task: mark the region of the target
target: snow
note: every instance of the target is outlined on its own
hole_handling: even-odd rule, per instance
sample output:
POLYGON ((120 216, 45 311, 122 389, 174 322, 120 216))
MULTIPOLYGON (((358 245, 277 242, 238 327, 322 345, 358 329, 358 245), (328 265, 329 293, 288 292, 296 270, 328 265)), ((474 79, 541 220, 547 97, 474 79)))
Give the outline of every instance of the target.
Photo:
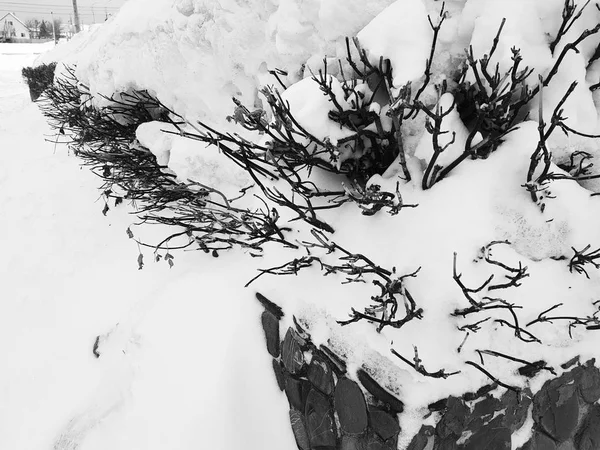
POLYGON ((304 77, 302 65, 314 54, 320 61, 325 55, 336 58, 345 56, 345 47, 337 42, 340 38, 355 34, 392 0, 372 0, 367 3, 357 0, 312 0, 299 9, 297 0, 253 0, 245 2, 202 0, 131 0, 124 4, 119 13, 102 26, 102 32, 94 30, 67 51, 57 51, 43 56, 37 63, 59 60, 77 65, 77 74, 80 80, 89 85, 94 93, 115 93, 140 86, 154 93, 168 106, 189 118, 196 117, 204 119, 222 118, 231 113, 230 96, 236 96, 250 106, 255 100, 257 86, 272 81, 266 70, 278 68, 289 72, 289 81, 296 81, 304 77))
MULTIPOLYGON (((144 248, 146 266, 139 272, 136 261, 139 249, 124 231, 134 221, 127 206, 113 207, 106 218, 101 216, 93 176, 77 168, 64 147, 45 142, 41 134, 49 132, 18 79, 21 65, 33 63, 35 48, 25 55, 0 56, 1 148, 19 148, 5 157, 11 161, 0 169, 3 216, 12 220, 1 222, 4 251, 1 272, 11 274, 3 286, 9 300, 3 305, 0 344, 10 369, 0 373, 0 383, 14 388, 2 392, 0 416, 11 432, 0 438, 0 447, 40 449, 62 441, 64 448, 98 449, 109 448, 293 448, 285 398, 276 388, 259 321, 260 308, 252 298, 255 289, 284 307, 286 327, 294 314, 308 327, 316 344, 325 343, 347 359, 350 373, 362 366, 404 401, 402 449, 421 425, 429 403, 474 389, 490 380, 465 361, 479 361, 477 350, 493 350, 531 361, 542 359, 555 368, 577 354, 584 360, 597 356, 596 335, 577 326, 569 338, 568 321, 525 325, 558 303, 557 314, 588 316, 597 312, 600 273, 590 266, 589 277, 568 271, 572 249, 600 248, 598 180, 580 184, 569 180, 550 181, 537 205, 523 186, 538 139, 538 104, 541 100, 546 124, 572 81, 580 83, 563 107, 568 125, 588 133, 599 133, 600 94, 588 91, 600 72, 598 61, 585 67, 599 40, 597 35, 587 39, 580 54, 570 51, 557 75, 530 108, 529 115, 486 160, 468 158, 428 191, 420 183, 434 147, 423 118, 405 126, 411 181, 402 180, 397 164, 369 181, 392 193, 398 188, 405 202, 419 206, 401 210, 398 215, 361 216, 355 204, 318 212, 336 231, 330 239, 352 252, 365 254, 379 265, 405 275, 421 268, 417 276, 406 280, 406 287, 424 312, 423 318, 376 334, 374 324, 359 322, 342 328, 336 321, 346 319, 352 307, 361 311, 378 291, 371 283, 342 284, 342 275, 323 276, 316 266, 287 277, 262 276, 247 289, 241 288, 259 269, 277 266, 301 254, 267 244, 263 258, 253 258, 239 250, 211 258, 195 252, 176 252, 174 268, 151 263, 152 251, 144 248), (477 301, 496 296, 516 305, 520 324, 542 342, 525 342, 498 319, 512 321, 508 310, 483 311, 463 317, 451 314, 470 305, 453 278, 453 263, 466 286, 478 287, 493 274, 495 283, 506 282, 506 270, 483 260, 484 246, 503 240, 486 251, 510 267, 528 267, 519 287, 473 293, 477 301), (461 371, 447 379, 424 378, 389 352, 391 348, 411 359, 415 346, 427 370, 461 371), (457 329, 490 316, 477 333, 457 329), (100 335, 100 359, 94 359, 91 350, 95 338, 100 335), (35 424, 39 433, 26 433, 35 424)), ((236 96, 251 109, 265 107, 257 91, 266 84, 276 84, 267 71, 276 68, 288 71, 282 96, 299 122, 319 139, 335 142, 352 134, 328 118, 333 104, 312 78, 325 56, 329 69, 346 56, 344 36, 357 37, 374 65, 382 55, 391 58, 395 88, 410 82, 419 87, 430 49, 432 32, 427 15, 437 24, 440 3, 433 0, 310 0, 252 0, 247 2, 195 0, 130 0, 112 20, 37 58, 36 64, 56 60, 77 65, 77 75, 97 95, 144 88, 187 120, 201 119, 228 131, 236 130, 224 118, 232 113, 231 96, 236 96)), ((490 67, 498 63, 502 73, 510 68, 511 46, 517 46, 531 69, 530 88, 537 86, 538 75, 547 76, 565 42, 597 22, 599 12, 591 7, 552 54, 548 45, 557 33, 563 1, 456 0, 450 2, 432 69, 436 83, 457 73, 466 46, 472 45, 476 59, 488 54, 503 17, 507 19, 490 67)), ((208 146, 161 130, 177 131, 169 125, 152 122, 138 127, 137 139, 184 182, 191 180, 234 194, 251 183, 247 174, 222 156, 217 146, 208 146)), ((547 144, 554 157, 552 173, 576 151, 589 151, 596 168, 600 166, 600 154, 597 142, 556 131, 547 144)), ((455 109, 442 120, 442 147, 455 138, 437 161, 444 166, 461 154, 469 131, 455 109)), ((486 356, 485 368, 504 382, 536 391, 550 375, 544 373, 529 381, 518 375, 513 362, 486 356)), ((432 87, 423 94, 423 102, 447 112, 455 100, 450 92, 438 97, 432 87)), ((332 70, 328 79, 343 110, 355 108, 332 70)), ((165 230, 136 226, 132 231, 144 241, 159 242, 165 230)), ((315 170, 311 181, 339 186, 339 179, 315 170)), ((293 240, 306 239, 304 227, 291 221, 293 240)), ((378 102, 371 109, 384 118, 389 106, 378 102)), ((528 438, 524 428, 518 442, 528 438)))
POLYGON ((427 19, 427 11, 422 0, 398 0, 384 10, 356 35, 367 53, 371 64, 378 66, 381 57, 389 58, 393 69, 394 87, 400 87, 408 82, 419 79, 423 74, 431 45, 432 31, 427 19))
MULTIPOLYGON (((451 93, 445 93, 440 99, 436 108, 436 114, 444 116, 440 125, 440 130, 443 134, 440 137, 438 142, 439 148, 445 149, 440 155, 437 160, 438 165, 446 166, 462 154, 469 134, 467 129, 461 120, 456 107, 454 97, 451 93)), ((432 138, 429 133, 424 133, 415 152, 415 156, 420 159, 424 160, 425 164, 428 164, 434 152, 432 138)))
POLYGON ((86 169, 79 169, 77 160, 63 147, 44 140, 50 132, 36 105, 32 104, 19 72, 46 48, 34 45, 19 48, 19 55, 8 54, 7 46, 0 44, 0 146, 5 152, 0 170, 0 227, 2 298, 0 305, 0 353, 4 361, 0 377, 0 415, 0 448, 37 450, 48 449, 189 449, 290 448, 295 445, 286 414, 281 413, 287 402, 275 383, 260 324, 261 309, 252 292, 228 281, 233 273, 247 280, 253 272, 232 254, 208 259, 197 253, 175 254, 175 267, 151 263, 152 252, 143 250, 147 264, 140 272, 136 262, 138 248, 124 233, 133 220, 126 205, 114 208, 104 218, 98 198, 98 179, 86 169), (101 336, 98 360, 92 354, 95 337, 101 336), (218 305, 227 305, 227 315, 223 315, 218 305))

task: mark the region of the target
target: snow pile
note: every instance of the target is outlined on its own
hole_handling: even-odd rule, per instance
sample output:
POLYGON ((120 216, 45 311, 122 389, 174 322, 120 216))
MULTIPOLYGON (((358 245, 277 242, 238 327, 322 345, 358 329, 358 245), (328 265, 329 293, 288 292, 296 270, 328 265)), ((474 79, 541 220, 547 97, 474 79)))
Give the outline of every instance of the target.
POLYGON ((381 58, 389 58, 394 69, 394 86, 399 87, 410 81, 414 81, 420 78, 424 71, 431 43, 432 31, 427 20, 427 13, 423 0, 408 0, 395 2, 383 11, 363 29, 358 33, 357 37, 367 52, 372 64, 377 66, 381 58))
POLYGON ((344 55, 345 49, 338 39, 354 35, 392 0, 372 0, 366 3, 358 0, 314 0, 306 4, 295 0, 277 1, 252 0, 245 2, 202 0, 130 0, 121 8, 120 13, 102 26, 102 31, 92 30, 85 46, 72 48, 75 53, 66 56, 58 51, 46 54, 38 62, 61 60, 78 66, 77 77, 96 93, 110 94, 140 87, 153 92, 169 107, 188 117, 208 118, 217 123, 231 112, 230 96, 237 96, 250 106, 255 102, 257 86, 273 81, 267 71, 277 68, 288 71, 290 81, 296 81, 303 76, 303 65, 314 54, 318 62, 325 56, 336 58, 344 55))

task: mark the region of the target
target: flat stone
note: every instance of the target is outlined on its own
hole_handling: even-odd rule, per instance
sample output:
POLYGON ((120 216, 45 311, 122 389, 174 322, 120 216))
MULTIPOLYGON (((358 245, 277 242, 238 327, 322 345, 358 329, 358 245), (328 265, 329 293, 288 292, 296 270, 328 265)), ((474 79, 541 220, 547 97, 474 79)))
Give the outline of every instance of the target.
POLYGON ((290 410, 289 413, 291 426, 297 445, 300 450, 310 450, 310 443, 303 414, 299 412, 294 410, 290 410))
POLYGON ((273 359, 272 362, 273 369, 279 389, 282 391, 285 389, 285 382, 283 370, 281 366, 281 364, 277 359, 273 359))
POLYGON ((444 439, 451 436, 456 440, 461 436, 466 427, 466 424, 469 418, 470 411, 469 409, 461 398, 454 397, 450 396, 448 399, 446 412, 436 426, 436 433, 440 438, 444 439))
POLYGON ((377 440, 375 440, 367 442, 366 449, 367 450, 385 450, 384 443, 377 440))
POLYGON ((596 450, 600 449, 600 405, 596 404, 590 408, 586 416, 580 429, 574 438, 575 448, 578 450, 596 450))
POLYGON ((291 406, 297 410, 303 412, 305 411, 306 400, 311 389, 311 384, 307 380, 294 378, 288 374, 284 374, 285 382, 285 393, 291 406))
POLYGON ((498 386, 495 384, 487 384, 489 385, 485 385, 480 388, 475 392, 469 392, 465 393, 462 397, 465 401, 472 401, 480 398, 496 388, 498 386))
POLYGON ((364 440, 358 437, 354 436, 350 436, 344 435, 341 440, 340 450, 365 450, 365 444, 364 440))
POLYGON ((276 358, 279 356, 280 333, 279 332, 279 320, 270 312, 265 310, 262 314, 261 319, 262 324, 265 335, 267 345, 267 349, 270 355, 276 358))
POLYGON ((317 390, 312 388, 307 398, 305 409, 305 415, 310 443, 313 448, 320 447, 330 447, 335 448, 336 444, 336 434, 335 421, 333 413, 333 409, 329 399, 317 390))
POLYGON ((332 369, 326 358, 315 352, 308 368, 307 376, 310 382, 318 389, 326 395, 331 395, 334 387, 334 381, 332 369))
POLYGON ((579 403, 576 386, 570 374, 568 373, 558 378, 545 383, 541 390, 535 395, 533 403, 533 419, 546 433, 559 443, 563 442, 572 437, 575 432, 577 426, 579 415, 579 403))
POLYGON ((466 443, 463 450, 511 450, 511 431, 507 428, 501 426, 502 417, 498 417, 487 425, 479 429, 466 443))
POLYGON ((588 365, 584 366, 579 379, 579 391, 583 400, 587 403, 592 404, 600 399, 600 370, 591 363, 591 365, 588 361, 588 365))
POLYGON ((429 442, 433 439, 433 436, 436 430, 431 426, 424 425, 420 429, 418 433, 414 436, 406 450, 423 450, 428 447, 429 442))
POLYGON ((295 331, 291 328, 289 328, 284 339, 281 351, 281 355, 284 366, 289 373, 293 374, 297 374, 301 372, 305 364, 305 360, 301 346, 301 340, 295 331))
POLYGON ((532 437, 520 450, 557 450, 557 446, 555 442, 550 438, 544 434, 535 430, 532 437))
POLYGON ((322 353, 324 357, 328 359, 334 371, 339 377, 343 376, 346 372, 347 368, 344 360, 337 355, 330 349, 326 346, 320 345, 319 349, 322 353))
POLYGON ((472 412, 468 418, 467 423, 469 431, 476 433, 490 420, 491 420, 495 413, 503 409, 500 400, 488 395, 478 401, 475 405, 472 412))
POLYGON ((397 416, 393 415, 374 407, 369 407, 369 424, 374 433, 381 437, 384 441, 393 438, 399 434, 400 428, 397 416))
POLYGON ((354 435, 360 434, 364 432, 368 424, 367 409, 366 403, 361 389, 357 383, 347 378, 341 378, 337 383, 334 396, 335 402, 335 409, 338 415, 340 426, 344 433, 354 435))
POLYGON ((519 374, 528 378, 532 378, 534 377, 547 366, 546 362, 543 360, 539 360, 534 362, 527 364, 519 368, 518 371, 519 374))
POLYGON ((429 404, 428 408, 430 412, 437 412, 445 410, 447 406, 447 398, 443 398, 443 399, 437 401, 429 404))
POLYGON ((397 440, 393 439, 389 439, 385 441, 375 434, 370 431, 364 438, 366 445, 366 450, 397 450, 397 440))
POLYGON ((497 411, 502 410, 501 401, 491 396, 488 396, 476 403, 473 410, 473 415, 481 417, 485 419, 486 418, 493 415, 497 411))
POLYGON ((505 411, 505 413, 503 417, 502 426, 509 428, 513 432, 521 428, 527 419, 528 410, 531 404, 532 392, 528 389, 517 393, 508 389, 500 399, 502 407, 505 411))
POLYGON ((283 310, 277 305, 268 299, 263 295, 259 293, 256 293, 256 297, 266 310, 270 311, 276 318, 281 319, 284 315, 283 310))
POLYGON ((580 356, 577 355, 570 360, 563 364, 561 364, 561 368, 565 369, 565 370, 571 367, 577 363, 579 362, 580 356))
POLYGON ((357 370, 357 376, 360 382, 366 390, 378 400, 386 405, 389 409, 395 413, 401 413, 404 409, 404 404, 393 395, 386 390, 365 371, 362 369, 357 370))
POLYGON ((452 435, 440 439, 437 437, 435 438, 435 442, 434 447, 435 450, 458 450, 458 446, 456 437, 452 435))

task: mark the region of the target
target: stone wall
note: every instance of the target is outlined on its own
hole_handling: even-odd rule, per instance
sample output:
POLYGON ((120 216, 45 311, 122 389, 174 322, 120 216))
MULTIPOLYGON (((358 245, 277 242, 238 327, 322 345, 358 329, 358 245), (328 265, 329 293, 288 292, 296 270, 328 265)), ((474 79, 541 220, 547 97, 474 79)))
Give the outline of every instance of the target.
MULTIPOLYGON (((359 369, 355 374, 348 374, 344 360, 323 345, 317 347, 311 342, 309 334, 294 320, 294 327, 287 328, 281 340, 280 321, 284 314, 281 308, 260 294, 256 296, 265 308, 261 318, 268 352, 273 357, 272 365, 279 388, 284 391, 290 406, 289 415, 298 450, 392 450, 397 448, 400 429, 398 416, 403 410, 403 403, 363 369, 359 369)), ((523 426, 531 412, 533 425, 530 440, 518 450, 600 450, 600 371, 592 360, 582 364, 576 359, 563 365, 564 373, 546 382, 536 395, 527 390, 517 392, 508 390, 498 397, 497 384, 486 385, 474 393, 443 399, 429 406, 430 411, 438 413, 439 419, 436 426, 423 426, 410 443, 408 450, 510 450, 512 435, 523 426)))

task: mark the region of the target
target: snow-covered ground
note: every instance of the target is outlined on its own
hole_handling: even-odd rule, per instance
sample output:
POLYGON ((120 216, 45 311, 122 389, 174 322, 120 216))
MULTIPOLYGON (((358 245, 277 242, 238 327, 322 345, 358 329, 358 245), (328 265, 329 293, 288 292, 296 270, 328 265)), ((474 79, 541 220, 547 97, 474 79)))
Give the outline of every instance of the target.
POLYGON ((0 211, 0 345, 0 448, 15 450, 90 450, 213 449, 217 450, 291 448, 294 444, 286 413, 287 402, 275 383, 259 320, 261 308, 250 291, 228 281, 233 272, 250 274, 234 257, 207 258, 197 253, 179 253, 174 268, 149 262, 141 272, 137 266, 137 248, 124 232, 132 221, 124 206, 103 217, 101 202, 96 202, 98 179, 80 166, 66 148, 44 140, 50 131, 19 76, 22 67, 30 65, 43 48, 35 45, 19 46, 18 52, 9 44, 0 44, 0 211), (95 358, 91 349, 100 334, 99 359, 95 358))

